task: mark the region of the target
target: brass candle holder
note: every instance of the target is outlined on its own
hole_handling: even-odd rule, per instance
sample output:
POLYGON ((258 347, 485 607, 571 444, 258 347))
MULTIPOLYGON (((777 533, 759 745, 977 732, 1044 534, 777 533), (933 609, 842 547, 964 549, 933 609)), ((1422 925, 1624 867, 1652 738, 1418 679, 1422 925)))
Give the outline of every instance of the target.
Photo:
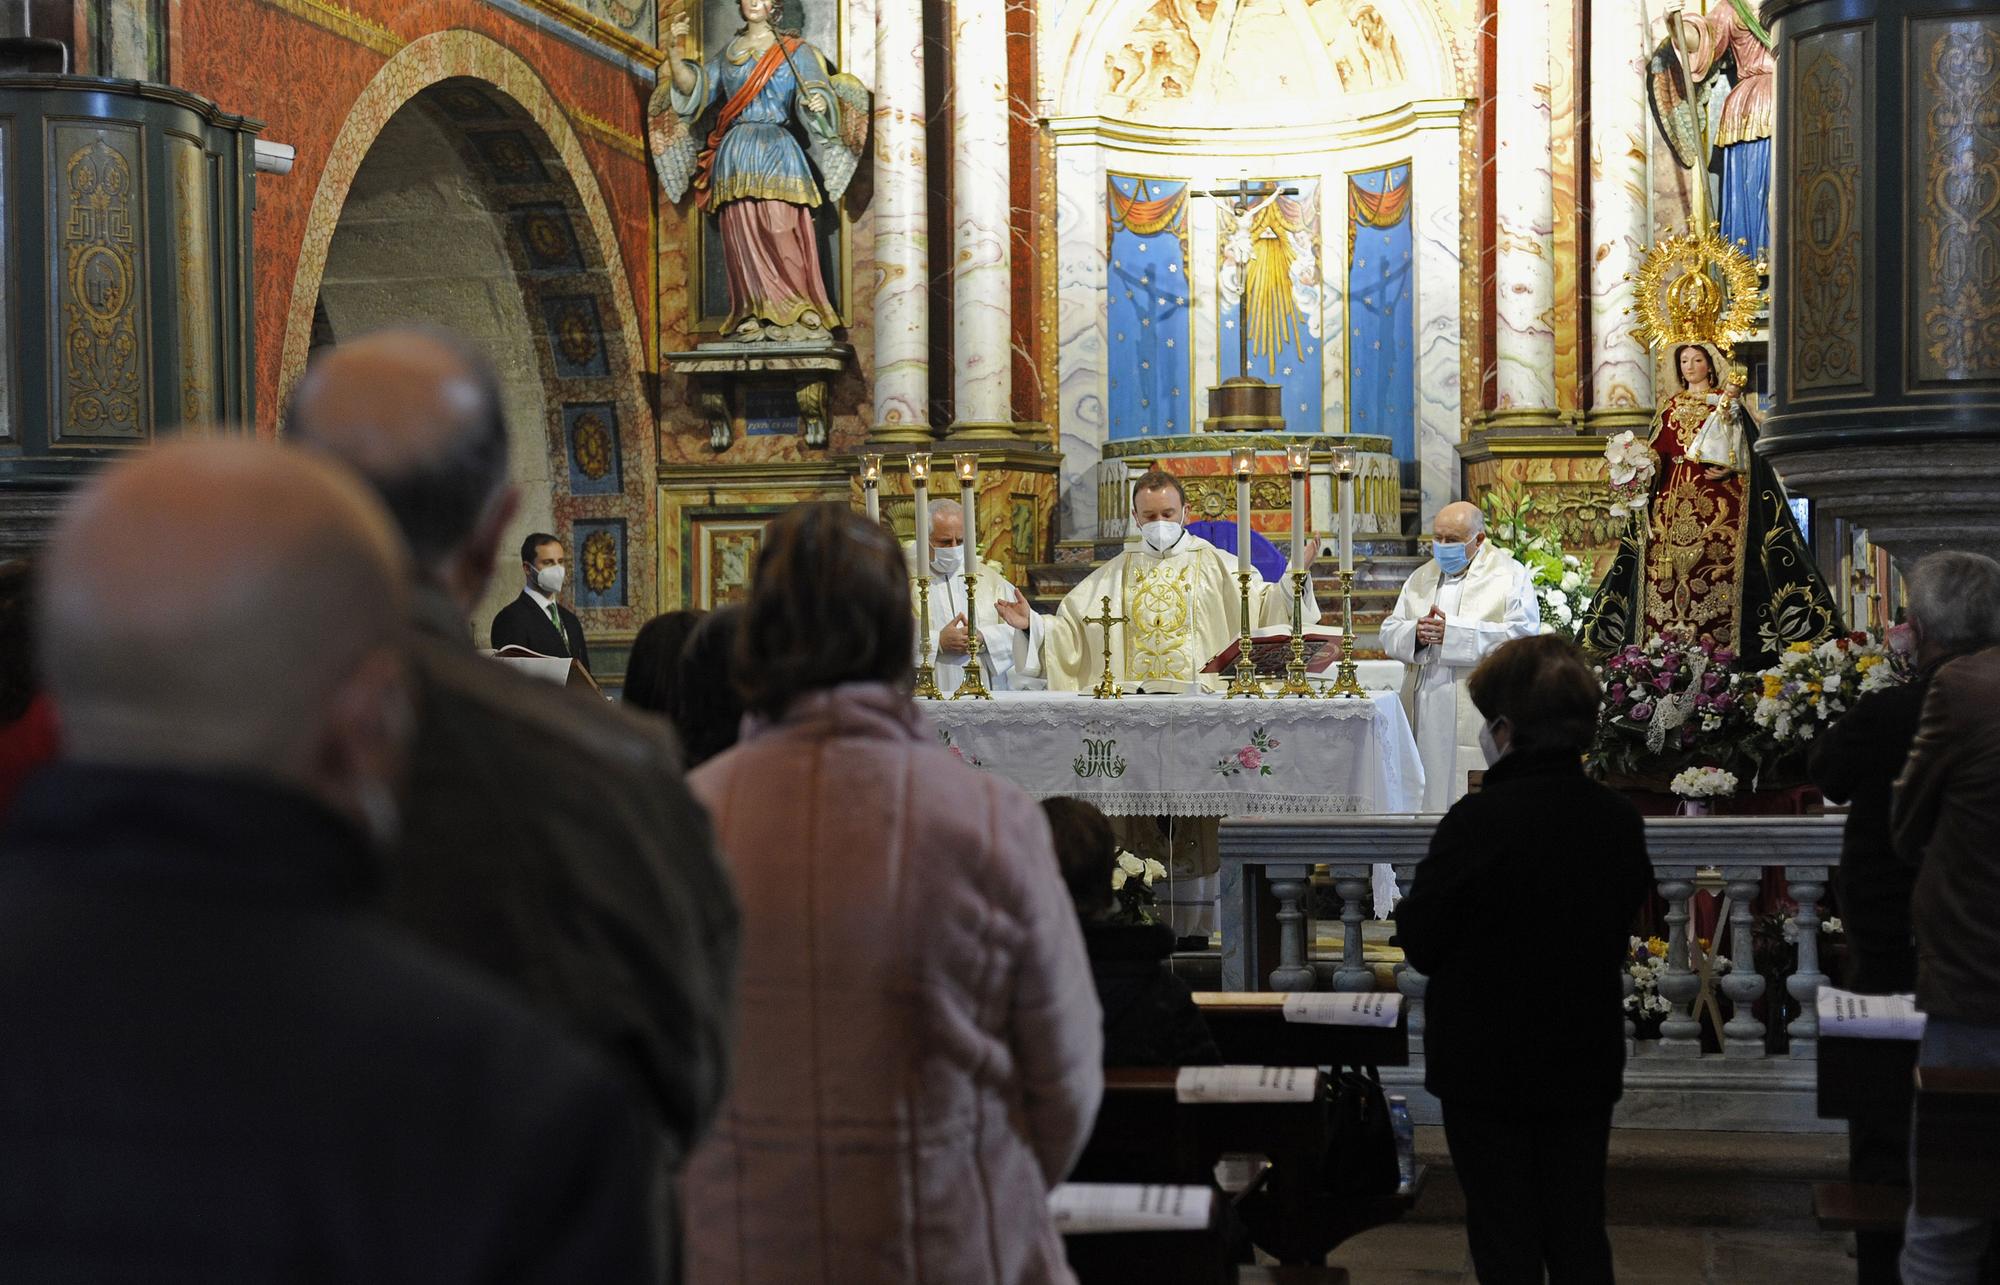
POLYGON ((1124 623, 1127 617, 1111 615, 1111 597, 1107 594, 1102 596, 1102 615, 1084 617, 1083 623, 1102 626, 1103 654, 1103 667, 1100 679, 1092 693, 1095 699, 1117 699, 1122 697, 1122 689, 1116 681, 1112 664, 1110 629, 1112 625, 1124 623))
POLYGON ((1307 666, 1303 636, 1303 616, 1302 605, 1307 573, 1303 570, 1296 570, 1292 573, 1293 601, 1292 630, 1290 642, 1290 654, 1286 666, 1286 677, 1280 692, 1280 696, 1308 698, 1315 694, 1307 678, 1307 666))
POLYGON ((915 510, 915 526, 918 567, 914 579, 917 590, 919 617, 919 659, 915 676, 914 695, 920 699, 941 700, 943 695, 937 684, 931 644, 932 631, 928 583, 928 474, 930 457, 927 452, 911 453, 908 460, 915 510))
POLYGON ((1335 683, 1328 693, 1328 698, 1347 698, 1364 697, 1366 693, 1359 683, 1357 668, 1352 656, 1352 641, 1354 634, 1352 590, 1353 571, 1346 570, 1339 573, 1341 590, 1343 618, 1340 659, 1337 670, 1335 683))
POLYGON ((1227 698, 1245 697, 1258 699, 1263 695, 1253 656, 1253 641, 1250 623, 1250 591, 1251 573, 1239 572, 1237 576, 1240 592, 1240 625, 1239 656, 1234 668, 1234 675, 1226 691, 1227 698))
POLYGON ((983 641, 977 624, 976 593, 978 550, 975 487, 978 463, 976 453, 960 453, 953 457, 961 488, 961 507, 963 511, 963 578, 966 590, 967 656, 962 679, 952 698, 992 699, 991 694, 984 684, 981 660, 983 641))

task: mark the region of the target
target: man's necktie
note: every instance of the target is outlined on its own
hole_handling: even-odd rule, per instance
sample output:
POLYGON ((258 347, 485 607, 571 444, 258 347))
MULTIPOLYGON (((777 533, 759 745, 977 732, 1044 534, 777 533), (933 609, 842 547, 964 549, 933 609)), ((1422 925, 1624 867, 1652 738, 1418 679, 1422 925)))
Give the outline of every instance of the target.
POLYGON ((548 614, 551 622, 554 626, 565 656, 570 654, 565 631, 562 623, 557 605, 552 600, 548 607, 548 614))

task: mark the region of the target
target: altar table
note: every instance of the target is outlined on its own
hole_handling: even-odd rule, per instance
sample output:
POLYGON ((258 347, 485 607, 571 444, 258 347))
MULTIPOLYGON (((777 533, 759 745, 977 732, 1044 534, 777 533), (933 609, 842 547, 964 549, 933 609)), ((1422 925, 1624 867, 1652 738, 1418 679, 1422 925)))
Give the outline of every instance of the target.
POLYGON ((1102 701, 1078 693, 1002 692, 989 701, 919 701, 919 708, 932 722, 939 740, 967 762, 1013 781, 1039 800, 1063 795, 1087 800, 1108 815, 1202 817, 1261 815, 1408 813, 1420 806, 1423 775, 1410 725, 1395 693, 1375 691, 1352 699, 1227 699, 1219 695, 1137 696, 1102 701))

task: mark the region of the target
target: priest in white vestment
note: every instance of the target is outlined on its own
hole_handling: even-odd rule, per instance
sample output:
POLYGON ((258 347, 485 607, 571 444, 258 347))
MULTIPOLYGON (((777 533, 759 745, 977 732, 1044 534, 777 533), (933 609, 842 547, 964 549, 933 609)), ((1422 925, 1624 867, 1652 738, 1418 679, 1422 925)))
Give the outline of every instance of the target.
MULTIPOLYGON (((929 503, 930 565, 921 570, 929 585, 932 659, 939 688, 947 697, 956 691, 964 675, 970 626, 966 616, 964 517, 960 502, 942 497, 929 503)), ((982 674, 989 691, 1042 686, 1038 679, 1016 680, 1012 628, 999 615, 995 603, 1004 600, 1026 603, 996 565, 982 558, 978 563, 975 586, 977 626, 980 634, 982 674)), ((914 544, 904 546, 914 574, 914 544)))
POLYGON ((1407 579, 1392 614, 1382 622, 1381 635, 1385 652, 1408 665, 1402 693, 1425 773, 1423 811, 1443 813, 1468 790, 1467 772, 1488 766, 1479 744, 1483 721, 1465 690, 1465 681, 1480 661, 1506 641, 1540 632, 1540 614, 1529 568, 1487 539, 1480 509, 1461 501, 1442 508, 1433 520, 1433 558, 1407 579))
MULTIPOLYGON (((1025 600, 998 606, 999 615, 1013 627, 1013 659, 1016 674, 1045 678, 1050 691, 1082 691, 1095 687, 1104 669, 1104 627, 1085 623, 1085 617, 1101 617, 1107 595, 1112 616, 1126 619, 1110 627, 1112 672, 1121 684, 1201 684, 1201 668, 1240 635, 1240 590, 1235 559, 1185 529, 1185 493, 1175 476, 1155 469, 1135 482, 1132 510, 1142 534, 1141 544, 1112 558, 1066 595, 1054 616, 1031 612, 1025 600)), ((1251 628, 1291 624, 1292 604, 1289 568, 1283 584, 1267 584, 1253 569, 1250 590, 1251 628)), ((1310 577, 1306 578, 1302 620, 1309 626, 1319 622, 1319 612, 1310 577)), ((1317 551, 1316 542, 1305 551, 1308 564, 1317 551)))

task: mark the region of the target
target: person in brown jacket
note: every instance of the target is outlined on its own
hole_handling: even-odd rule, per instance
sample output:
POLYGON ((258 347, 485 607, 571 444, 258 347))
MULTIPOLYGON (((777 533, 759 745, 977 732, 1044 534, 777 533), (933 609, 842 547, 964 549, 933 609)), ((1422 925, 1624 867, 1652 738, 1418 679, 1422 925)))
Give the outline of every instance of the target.
POLYGON ((737 1059, 722 1120, 691 1162, 686 1179, 690 1279, 706 1285, 824 1282, 1026 1285, 1072 1279, 1046 1203, 1086 1143, 1102 1089, 1100 1014, 1085 948, 1041 810, 1019 787, 948 754, 911 698, 910 596, 902 552, 891 535, 839 504, 797 505, 767 530, 731 671, 751 714, 743 739, 690 774, 696 794, 710 806, 743 903, 745 945, 737 1059))
POLYGON ((727 1080, 739 917, 704 813, 688 793, 673 732, 660 721, 517 675, 474 652, 467 618, 490 578, 518 496, 507 481, 506 434, 494 379, 482 360, 445 335, 423 331, 384 331, 343 343, 320 357, 301 380, 287 419, 292 439, 346 461, 376 488, 403 530, 418 571, 411 662, 417 689, 417 728, 402 836, 392 860, 386 907, 392 920, 493 978, 603 1052, 653 1108, 675 1169, 711 1124, 727 1080))
MULTIPOLYGON (((1899 857, 1919 870, 1911 910, 1918 957, 1917 1002, 1928 1018, 1919 1053, 1920 1067, 2000 1068, 2000 847, 2000 717, 2000 646, 1989 646, 1940 666, 1931 678, 1915 743, 1895 791, 1894 838, 1899 857)), ((2000 642, 2000 563, 1974 553, 1944 552, 1925 557, 1905 581, 1922 649, 1925 621, 1947 622, 1932 631, 2000 642)), ((1905 1285, 1971 1281, 1991 1236, 1991 1220, 1918 1215, 1913 1205, 1906 1219, 1901 1268, 1905 1285)), ((1913 1175, 1921 1166, 1922 1155, 1912 1154, 1913 1175)))

